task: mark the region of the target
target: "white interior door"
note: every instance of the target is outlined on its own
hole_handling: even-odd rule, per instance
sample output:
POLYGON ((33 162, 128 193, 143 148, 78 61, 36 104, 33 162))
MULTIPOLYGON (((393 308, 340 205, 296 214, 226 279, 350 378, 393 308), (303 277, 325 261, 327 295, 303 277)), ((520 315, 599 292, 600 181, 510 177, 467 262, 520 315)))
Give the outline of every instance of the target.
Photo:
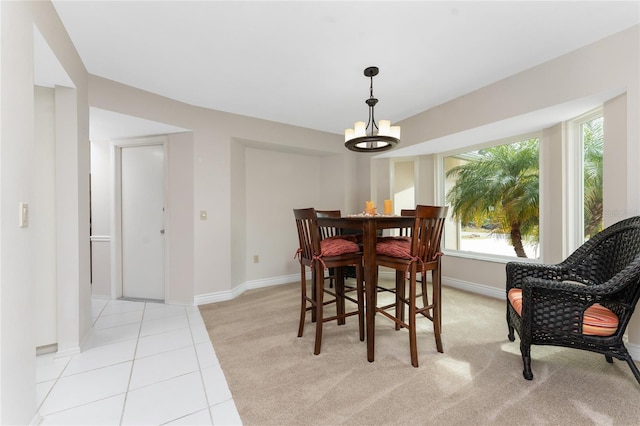
POLYGON ((159 300, 165 299, 164 261, 164 145, 125 146, 121 148, 121 172, 122 286, 122 294, 124 298, 133 298, 159 300))

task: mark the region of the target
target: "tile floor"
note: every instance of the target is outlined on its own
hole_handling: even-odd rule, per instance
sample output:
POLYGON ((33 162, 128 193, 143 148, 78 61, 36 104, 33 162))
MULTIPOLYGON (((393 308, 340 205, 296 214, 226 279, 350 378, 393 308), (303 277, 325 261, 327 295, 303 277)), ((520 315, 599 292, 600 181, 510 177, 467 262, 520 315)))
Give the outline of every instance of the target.
POLYGON ((52 353, 38 356, 36 369, 39 412, 44 425, 242 425, 223 373, 197 307, 189 307, 147 302, 93 299, 92 304, 93 326, 80 354, 61 358, 52 353))

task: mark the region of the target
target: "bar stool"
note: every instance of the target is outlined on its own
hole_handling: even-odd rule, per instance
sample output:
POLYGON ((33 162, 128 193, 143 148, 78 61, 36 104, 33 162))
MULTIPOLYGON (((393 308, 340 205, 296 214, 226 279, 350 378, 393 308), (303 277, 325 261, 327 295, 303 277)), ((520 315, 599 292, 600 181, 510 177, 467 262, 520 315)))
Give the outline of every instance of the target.
POLYGON ((311 310, 315 313, 316 330, 314 354, 319 354, 321 349, 322 329, 324 322, 336 320, 338 324, 343 324, 346 317, 357 315, 358 319, 360 341, 364 341, 364 307, 363 276, 363 264, 362 253, 357 243, 346 238, 334 236, 321 239, 316 212, 312 207, 304 209, 293 209, 298 233, 299 245, 297 253, 301 269, 301 304, 298 337, 303 335, 306 311, 311 310), (343 266, 356 265, 356 300, 345 293, 343 266), (325 268, 336 268, 335 292, 324 287, 324 272, 325 268), (313 281, 312 286, 312 296, 307 296, 306 267, 311 268, 313 281), (324 318, 323 313, 324 306, 336 302, 336 315, 324 318), (351 301, 357 305, 357 310, 345 311, 344 304, 345 300, 351 301), (334 296, 332 300, 324 301, 324 293, 334 296))
POLYGON ((440 321, 441 311, 440 301, 441 297, 440 250, 440 244, 448 207, 418 205, 415 212, 415 219, 410 237, 391 237, 379 239, 376 245, 377 266, 385 266, 396 270, 396 282, 395 288, 396 302, 385 306, 375 308, 377 312, 394 321, 396 325, 396 329, 405 328, 409 331, 411 362, 414 367, 418 367, 417 343, 416 338, 416 316, 420 314, 432 321, 437 348, 438 352, 443 352, 440 321), (425 286, 424 274, 427 270, 432 270, 433 295, 431 303, 418 308, 416 285, 418 272, 423 275, 423 286, 425 286), (404 305, 409 305, 409 323, 404 321, 404 305), (409 282, 409 294, 407 298, 405 291, 407 274, 409 282), (386 311, 392 307, 396 308, 394 316, 386 311))

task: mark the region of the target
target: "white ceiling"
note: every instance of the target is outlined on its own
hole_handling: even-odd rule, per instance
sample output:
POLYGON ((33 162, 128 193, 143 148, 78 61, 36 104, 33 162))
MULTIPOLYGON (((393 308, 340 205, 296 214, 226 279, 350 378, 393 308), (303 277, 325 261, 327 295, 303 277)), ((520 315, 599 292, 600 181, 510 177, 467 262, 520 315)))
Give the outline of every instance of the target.
MULTIPOLYGON (((381 101, 376 108, 376 119, 388 118, 396 122, 622 30, 640 22, 640 1, 528 1, 522 2, 438 1, 338 1, 254 1, 55 1, 54 5, 89 73, 195 105, 340 134, 356 120, 367 120, 367 108, 363 101, 369 96, 369 80, 363 76, 363 69, 371 65, 380 67, 380 74, 374 78, 374 94, 381 101)), ((105 121, 102 132, 108 133, 109 124, 105 121)))

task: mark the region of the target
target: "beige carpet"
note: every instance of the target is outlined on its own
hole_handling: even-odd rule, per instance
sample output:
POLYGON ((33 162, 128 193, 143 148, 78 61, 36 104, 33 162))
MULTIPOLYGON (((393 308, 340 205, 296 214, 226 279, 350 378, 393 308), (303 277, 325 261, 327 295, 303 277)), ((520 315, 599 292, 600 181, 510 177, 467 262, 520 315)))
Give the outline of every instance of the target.
POLYGON ((296 283, 249 291, 232 301, 203 305, 200 309, 238 410, 245 425, 470 425, 480 424, 553 425, 585 424, 620 425, 640 425, 640 387, 625 362, 607 363, 602 355, 571 349, 536 346, 532 348, 534 381, 523 380, 518 338, 514 343, 508 341, 504 302, 449 288, 443 288, 443 354, 436 353, 430 321, 422 319, 418 345, 420 368, 410 366, 408 336, 405 330, 395 331, 391 322, 379 314, 376 318, 376 343, 375 362, 366 361, 366 343, 358 341, 356 317, 350 317, 344 327, 325 322, 321 355, 313 356, 314 329, 308 313, 304 336, 297 338, 300 287, 296 283))

